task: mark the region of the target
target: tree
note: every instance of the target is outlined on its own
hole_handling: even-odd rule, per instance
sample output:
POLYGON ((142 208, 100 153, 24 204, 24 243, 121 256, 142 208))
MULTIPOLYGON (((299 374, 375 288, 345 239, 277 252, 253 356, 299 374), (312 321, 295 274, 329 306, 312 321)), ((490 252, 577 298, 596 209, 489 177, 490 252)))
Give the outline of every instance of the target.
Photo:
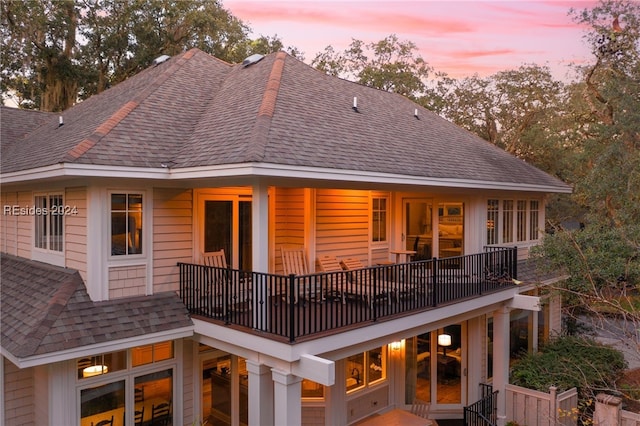
POLYGON ((360 40, 353 39, 349 47, 342 53, 336 53, 332 46, 327 46, 323 52, 317 54, 311 63, 314 67, 323 71, 328 74, 350 79, 367 86, 403 95, 413 99, 423 96, 427 88, 426 81, 432 69, 423 58, 415 55, 416 47, 414 43, 407 41, 400 41, 396 35, 391 35, 382 40, 366 44, 360 40))
MULTIPOLYGON (((269 53, 283 48, 282 42, 276 37, 261 37, 253 41, 248 36, 249 28, 214 0, 192 0, 186 1, 156 0, 30 0, 28 1, 2 1, 2 59, 3 70, 1 91, 5 98, 10 92, 17 97, 21 106, 51 111, 62 110, 139 72, 150 65, 155 58, 164 54, 172 56, 191 48, 196 47, 223 60, 234 63, 240 62, 251 53, 269 53)), ((291 52, 301 56, 297 49, 290 47, 291 52)))
POLYGON ((443 101, 439 110, 440 114, 490 142, 552 174, 559 174, 563 168, 561 151, 565 145, 557 138, 556 130, 561 125, 555 121, 564 115, 565 95, 564 86, 561 82, 554 80, 548 67, 526 64, 516 70, 502 71, 484 79, 478 76, 467 77, 461 80, 441 79, 436 90, 443 101))
POLYGON ((74 61, 79 11, 73 0, 42 0, 40 1, 4 1, 0 3, 2 15, 2 79, 1 88, 3 95, 10 90, 14 90, 24 106, 31 108, 39 108, 49 111, 59 111, 67 108, 75 102, 78 89, 79 71, 74 61))
POLYGON ((583 211, 584 229, 568 230, 556 223, 556 232, 544 238, 543 255, 553 269, 565 269, 569 274, 569 279, 556 289, 564 295, 567 315, 575 319, 591 318, 593 326, 604 329, 614 327, 619 335, 637 345, 640 341, 637 331, 640 327, 640 96, 640 36, 640 4, 605 0, 592 9, 572 13, 578 23, 588 25, 590 29, 586 37, 593 47, 594 62, 582 68, 583 81, 571 87, 576 112, 572 115, 580 119, 575 128, 576 142, 569 178, 574 185, 574 193, 570 199, 583 211))

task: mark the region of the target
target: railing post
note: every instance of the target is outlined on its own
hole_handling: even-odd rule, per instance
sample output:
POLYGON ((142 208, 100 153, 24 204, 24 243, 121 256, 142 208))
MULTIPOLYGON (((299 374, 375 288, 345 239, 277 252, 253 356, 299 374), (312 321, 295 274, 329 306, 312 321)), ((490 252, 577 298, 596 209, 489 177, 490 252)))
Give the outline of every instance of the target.
POLYGON ((432 306, 435 307, 437 306, 438 288, 437 282, 438 272, 438 258, 434 256, 433 260, 432 285, 432 306))
MULTIPOLYGON (((289 277, 289 342, 292 343, 295 341, 295 309, 296 301, 295 286, 296 274, 290 274, 289 277)), ((302 303, 299 300, 298 303, 302 303)))
POLYGON ((518 247, 517 246, 513 248, 512 255, 512 278, 514 279, 518 279, 517 274, 518 276, 517 269, 518 251, 518 247))
MULTIPOLYGON (((373 281, 372 285, 373 289, 373 295, 371 303, 372 317, 374 323, 377 319, 376 298, 378 294, 377 289, 378 277, 378 273, 377 269, 373 269, 371 276, 373 277, 373 281)), ((389 297, 388 294, 387 297, 389 297)))

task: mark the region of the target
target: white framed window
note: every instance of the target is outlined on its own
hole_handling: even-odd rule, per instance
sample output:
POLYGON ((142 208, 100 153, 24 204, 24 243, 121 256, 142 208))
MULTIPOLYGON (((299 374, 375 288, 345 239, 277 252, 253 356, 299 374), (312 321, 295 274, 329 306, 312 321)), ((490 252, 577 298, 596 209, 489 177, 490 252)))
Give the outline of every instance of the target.
POLYGON ((63 197, 63 193, 50 193, 46 194, 36 194, 34 197, 34 248, 49 252, 53 252, 62 253, 64 249, 64 214, 65 216, 63 197))
POLYGON ((371 222, 372 230, 371 237, 373 243, 385 243, 388 241, 389 229, 389 197, 386 195, 383 196, 377 195, 372 196, 371 222))
POLYGON ((351 356, 346 359, 346 391, 348 393, 363 389, 381 382, 386 379, 386 346, 382 347, 376 348, 363 353, 359 353, 351 356))
POLYGON ((81 425, 98 424, 104 420, 114 419, 114 425, 123 424, 173 424, 173 405, 175 393, 176 362, 173 341, 167 341, 120 351, 102 354, 77 360, 77 374, 79 409, 78 418, 81 425))
POLYGON ((522 243, 538 241, 540 237, 539 231, 540 209, 541 204, 539 200, 515 199, 487 199, 486 245, 522 243))
POLYGON ((110 250, 111 256, 120 256, 139 255, 143 254, 143 214, 144 194, 140 192, 112 192, 110 195, 110 250))

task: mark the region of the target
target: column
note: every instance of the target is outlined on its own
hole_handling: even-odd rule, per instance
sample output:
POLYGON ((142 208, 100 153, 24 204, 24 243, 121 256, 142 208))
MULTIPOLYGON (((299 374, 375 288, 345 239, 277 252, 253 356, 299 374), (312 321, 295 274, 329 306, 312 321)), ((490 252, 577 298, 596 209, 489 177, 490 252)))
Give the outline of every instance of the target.
POLYGON ((509 371, 510 337, 509 329, 510 321, 510 308, 504 307, 493 312, 493 389, 499 391, 497 398, 497 426, 504 426, 506 422, 506 395, 505 386, 508 382, 509 378, 509 371))
MULTIPOLYGON (((269 270, 269 259, 268 226, 269 222, 268 205, 268 186, 264 183, 258 180, 253 184, 252 203, 252 271, 267 273, 269 270)), ((265 307, 270 305, 267 302, 267 285, 265 280, 255 279, 252 284, 253 288, 253 292, 252 301, 253 305, 254 327, 259 330, 268 331, 268 316, 265 307)))
POLYGON ((274 425, 274 418, 273 405, 274 401, 273 388, 273 383, 270 375, 271 371, 270 367, 248 360, 246 362, 249 379, 248 390, 248 422, 250 426, 270 426, 274 425))
POLYGON ((273 368, 272 375, 274 387, 274 421, 275 425, 301 425, 301 384, 302 378, 284 371, 273 368))
POLYGON ((335 384, 332 386, 325 386, 325 425, 330 426, 343 426, 347 424, 347 420, 346 391, 346 382, 345 359, 335 360, 335 384))

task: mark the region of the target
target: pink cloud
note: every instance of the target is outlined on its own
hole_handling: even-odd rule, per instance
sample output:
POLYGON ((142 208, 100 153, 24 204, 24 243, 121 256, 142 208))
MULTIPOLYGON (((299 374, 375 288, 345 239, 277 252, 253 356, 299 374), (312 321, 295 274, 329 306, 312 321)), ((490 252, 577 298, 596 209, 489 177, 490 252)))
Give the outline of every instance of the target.
POLYGON ((426 17, 420 14, 413 14, 392 12, 382 7, 367 7, 364 11, 359 3, 342 3, 343 7, 335 7, 336 3, 298 3, 294 9, 290 3, 275 2, 271 3, 241 2, 232 4, 230 11, 251 25, 251 21, 272 22, 291 22, 347 28, 351 28, 354 33, 354 38, 358 38, 354 31, 358 29, 370 30, 374 27, 377 32, 392 34, 400 30, 405 33, 415 33, 436 35, 446 33, 467 33, 475 31, 475 27, 466 21, 459 19, 426 17))

